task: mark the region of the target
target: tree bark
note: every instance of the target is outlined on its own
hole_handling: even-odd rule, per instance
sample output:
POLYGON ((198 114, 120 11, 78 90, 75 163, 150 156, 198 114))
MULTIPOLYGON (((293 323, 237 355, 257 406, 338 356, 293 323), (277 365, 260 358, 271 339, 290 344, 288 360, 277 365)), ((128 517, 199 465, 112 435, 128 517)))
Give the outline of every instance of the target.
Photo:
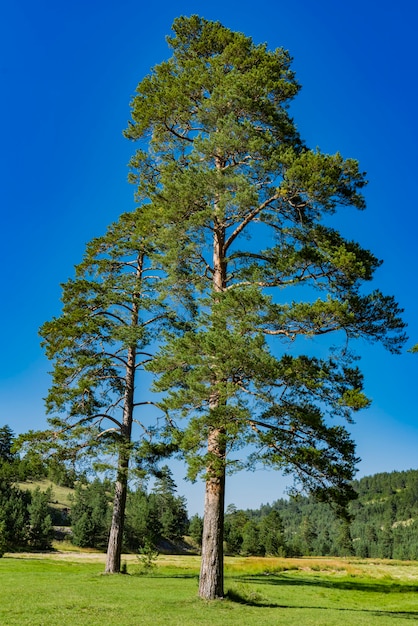
POLYGON ((128 462, 125 460, 119 463, 118 474, 118 478, 115 485, 115 492, 113 504, 113 509, 111 527, 108 542, 105 570, 106 573, 119 573, 121 566, 121 559, 123 535, 127 490, 127 482, 128 462))
POLYGON ((112 520, 108 542, 105 570, 106 573, 120 573, 125 514, 128 480, 128 474, 130 454, 133 408, 135 365, 135 348, 130 348, 128 355, 128 363, 126 377, 125 399, 123 421, 121 432, 121 441, 119 451, 118 467, 113 506, 112 520))
MULTIPOLYGON (((125 381, 125 387, 123 411, 123 419, 121 427, 118 466, 113 507, 112 519, 108 543, 105 569, 105 573, 120 573, 121 559, 128 481, 128 475, 131 446, 132 428, 134 405, 136 362, 137 350, 135 345, 128 347, 125 381)), ((137 261, 136 274, 138 281, 138 293, 134 295, 139 297, 143 268, 144 254, 139 254, 137 261)), ((132 305, 131 326, 135 328, 138 324, 139 306, 135 296, 132 305)))
POLYGON ((223 597, 224 593, 223 539, 224 521, 225 477, 225 448, 222 438, 222 432, 218 429, 214 429, 210 434, 208 440, 208 452, 213 455, 219 462, 219 467, 215 467, 211 464, 208 468, 208 477, 206 481, 205 494, 204 520, 202 540, 202 552, 199 585, 199 596, 204 599, 211 600, 223 597))
MULTIPOLYGON (((208 452, 211 459, 208 465, 205 489, 204 523, 203 525, 201 566, 199 584, 199 596, 204 599, 210 600, 224 597, 224 574, 223 551, 225 487, 226 459, 226 448, 223 428, 213 427, 208 436, 208 452)), ((212 282, 214 294, 219 294, 224 291, 226 284, 225 239, 225 227, 219 213, 219 199, 218 195, 214 202, 213 272, 212 282)), ((219 397, 217 392, 213 391, 209 403, 211 410, 216 409, 219 405, 219 397)), ((218 174, 222 167, 221 159, 216 157, 215 163, 218 174)), ((216 373, 213 380, 213 389, 216 383, 216 373)))

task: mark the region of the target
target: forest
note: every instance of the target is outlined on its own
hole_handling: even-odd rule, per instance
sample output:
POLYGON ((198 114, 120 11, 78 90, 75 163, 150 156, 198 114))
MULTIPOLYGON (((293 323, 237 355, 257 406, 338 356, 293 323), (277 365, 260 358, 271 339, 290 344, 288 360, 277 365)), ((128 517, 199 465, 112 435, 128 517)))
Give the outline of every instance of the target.
MULTIPOLYGON (((316 502, 312 497, 293 496, 262 505, 258 510, 240 510, 231 504, 226 510, 224 542, 225 554, 251 556, 357 556, 363 558, 382 558, 402 560, 418 560, 418 470, 382 473, 352 481, 357 498, 350 504, 351 521, 340 519, 330 505, 316 502)), ((14 438, 12 430, 6 425, 0 428, 0 551, 49 550, 59 547, 61 541, 70 541, 74 546, 106 550, 110 526, 114 485, 110 480, 78 474, 55 462, 45 463, 36 454, 23 459, 12 451, 14 438), (70 507, 58 506, 53 486, 70 488, 70 507), (49 481, 50 486, 45 490, 27 488, 36 481, 49 481)), ((138 553, 150 547, 169 553, 199 553, 204 520, 198 515, 188 516, 186 499, 178 494, 169 469, 166 465, 156 478, 150 492, 144 482, 128 492, 123 547, 124 551, 138 553)))

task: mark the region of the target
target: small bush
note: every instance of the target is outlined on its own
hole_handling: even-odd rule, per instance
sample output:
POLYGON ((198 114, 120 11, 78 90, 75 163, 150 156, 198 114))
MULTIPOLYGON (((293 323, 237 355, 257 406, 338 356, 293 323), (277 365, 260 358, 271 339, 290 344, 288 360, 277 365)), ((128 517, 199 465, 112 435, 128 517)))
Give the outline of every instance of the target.
POLYGON ((153 543, 148 539, 146 539, 143 547, 139 551, 138 559, 140 563, 140 567, 139 574, 149 574, 156 566, 156 561, 159 555, 159 551, 158 551, 153 543))

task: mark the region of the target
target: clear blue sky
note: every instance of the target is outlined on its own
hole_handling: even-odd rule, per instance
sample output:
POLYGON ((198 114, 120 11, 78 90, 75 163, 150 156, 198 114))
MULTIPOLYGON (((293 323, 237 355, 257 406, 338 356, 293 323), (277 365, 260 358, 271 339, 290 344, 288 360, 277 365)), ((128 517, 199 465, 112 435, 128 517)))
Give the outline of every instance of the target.
MULTIPOLYGON (((60 311, 60 284, 72 275, 74 265, 80 261, 87 241, 101 233, 121 212, 133 208, 133 188, 126 183, 126 165, 134 147, 121 136, 130 114, 128 106, 137 84, 152 66, 169 56, 165 40, 175 17, 195 13, 241 31, 272 48, 282 46, 290 50, 302 89, 291 110, 307 145, 358 159, 369 180, 366 212, 348 212, 336 219, 343 233, 371 250, 385 262, 376 275, 375 286, 395 296, 404 309, 410 337, 409 346, 418 341, 416 232, 418 224, 416 198, 418 130, 417 121, 417 45, 418 9, 414 0, 379 1, 296 0, 292 2, 261 0, 146 2, 123 0, 74 0, 70 2, 16 0, 3 4, 0 17, 1 129, 2 145, 0 175, 2 302, 0 320, 2 343, 0 370, 0 426, 7 423, 18 433, 45 426, 43 399, 49 386, 48 364, 39 345, 38 327, 60 311)), ((380 346, 361 345, 361 366, 366 378, 366 389, 374 404, 359 416, 352 430, 361 458, 358 476, 418 467, 417 375, 418 355, 390 356, 380 346)), ((282 496, 285 481, 272 471, 235 476, 228 482, 227 503, 234 502, 239 507, 254 507, 282 496)), ((190 487, 180 482, 182 467, 176 466, 176 479, 192 513, 203 509, 203 486, 190 487)))

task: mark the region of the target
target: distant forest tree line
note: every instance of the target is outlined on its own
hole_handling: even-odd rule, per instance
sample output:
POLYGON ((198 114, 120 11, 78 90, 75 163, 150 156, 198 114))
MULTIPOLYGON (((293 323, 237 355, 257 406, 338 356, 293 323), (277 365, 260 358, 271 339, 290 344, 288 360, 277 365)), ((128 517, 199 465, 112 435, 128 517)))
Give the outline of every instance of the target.
MULTIPOLYGON (((418 469, 403 472, 381 473, 353 482, 358 498, 350 504, 351 523, 338 519, 329 505, 316 502, 313 498, 300 496, 277 500, 256 510, 239 510, 233 504, 227 508, 225 518, 225 552, 231 555, 314 556, 351 556, 408 560, 418 560, 418 469)), ((53 538, 67 535, 75 546, 106 550, 111 523, 114 484, 110 480, 90 479, 55 461, 46 464, 35 454, 21 458, 12 451, 13 431, 6 425, 0 430, 0 553, 17 549, 45 550, 51 548, 53 538), (71 510, 55 508, 53 488, 42 493, 38 488, 31 492, 22 485, 25 481, 46 478, 57 485, 74 488, 71 510)), ((190 537, 195 548, 201 545, 203 521, 199 515, 188 517, 185 498, 176 494, 176 486, 167 467, 162 467, 150 493, 144 483, 128 491, 124 537, 124 550, 132 552, 139 551, 147 542, 171 550, 179 549, 185 535, 190 537)))
MULTIPOLYGON (((56 460, 44 461, 39 455, 30 454, 21 459, 13 450, 13 432, 7 425, 0 429, 0 554, 10 550, 22 549, 47 550, 51 548, 54 536, 61 538, 67 535, 75 546, 106 549, 111 525, 114 484, 110 479, 89 478, 83 473, 79 473, 56 460), (58 486, 73 489, 71 508, 58 507, 52 487, 43 492, 38 487, 32 491, 24 487, 30 481, 46 479, 58 486)), ((144 546, 147 541, 154 545, 163 542, 180 542, 188 530, 189 522, 184 497, 176 495, 176 487, 168 467, 163 466, 156 475, 152 491, 148 494, 145 483, 140 483, 135 490, 129 490, 127 501, 124 540, 124 550, 135 551, 144 546)))

